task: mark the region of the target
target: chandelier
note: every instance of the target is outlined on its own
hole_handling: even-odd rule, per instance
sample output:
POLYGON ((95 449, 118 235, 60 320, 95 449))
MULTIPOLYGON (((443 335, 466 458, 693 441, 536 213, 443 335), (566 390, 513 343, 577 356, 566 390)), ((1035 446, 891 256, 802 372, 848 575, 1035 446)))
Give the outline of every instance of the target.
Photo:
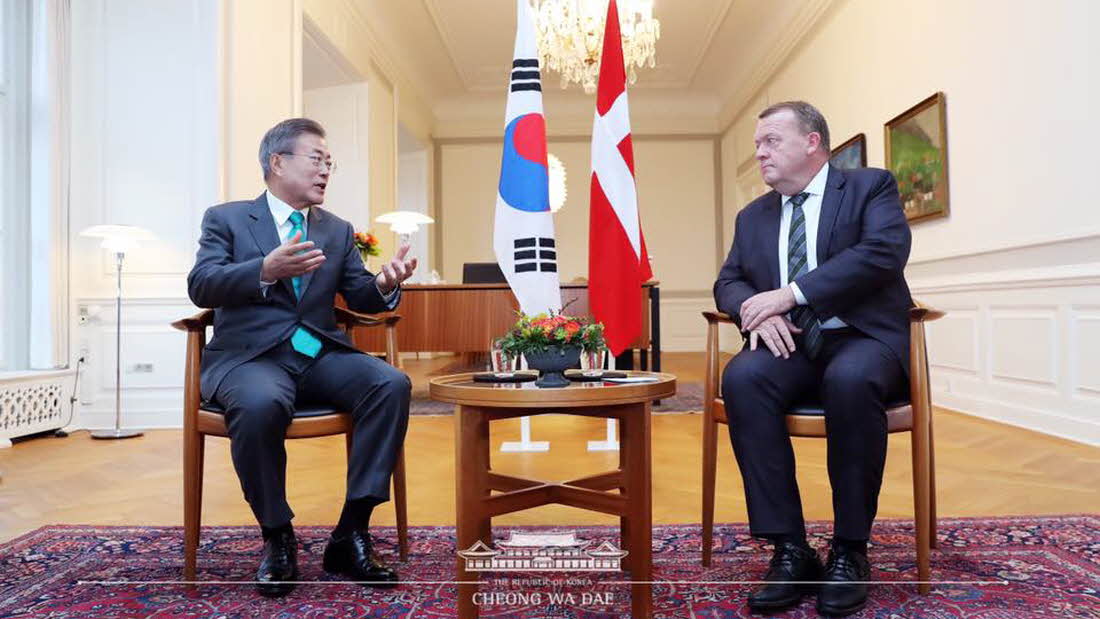
MULTIPOLYGON (((587 94, 596 91, 608 0, 533 0, 541 67, 557 71, 561 76, 561 88, 566 88, 570 82, 580 83, 587 94)), ((660 22, 653 17, 653 0, 617 0, 624 60, 629 84, 636 82, 636 69, 643 66, 656 67, 655 45, 660 36, 660 22)))

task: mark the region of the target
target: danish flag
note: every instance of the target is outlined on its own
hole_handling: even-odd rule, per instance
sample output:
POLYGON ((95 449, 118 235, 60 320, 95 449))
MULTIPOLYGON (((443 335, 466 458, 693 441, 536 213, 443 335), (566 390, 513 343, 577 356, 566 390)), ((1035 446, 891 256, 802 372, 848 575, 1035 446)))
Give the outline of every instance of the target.
POLYGON ((618 355, 641 334, 642 310, 641 285, 652 277, 638 210, 625 72, 616 2, 611 0, 608 7, 597 93, 597 104, 592 137, 592 165, 589 243, 589 297, 593 317, 605 325, 605 338, 612 354, 618 355))

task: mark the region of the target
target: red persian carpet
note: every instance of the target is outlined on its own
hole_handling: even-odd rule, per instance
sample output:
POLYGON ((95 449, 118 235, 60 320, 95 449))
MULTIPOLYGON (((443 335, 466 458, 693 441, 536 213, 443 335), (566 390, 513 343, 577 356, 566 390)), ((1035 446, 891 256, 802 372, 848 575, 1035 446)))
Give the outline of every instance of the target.
MULTIPOLYGON (((250 584, 260 547, 257 529, 250 527, 204 527, 199 554, 199 580, 210 582, 193 588, 175 583, 182 574, 182 530, 177 527, 48 526, 0 545, 0 618, 240 618, 273 617, 435 618, 455 616, 455 589, 450 581, 456 562, 452 527, 413 527, 410 560, 402 565, 396 561, 394 529, 381 527, 377 532, 379 551, 398 568, 405 583, 392 590, 373 590, 334 581, 319 568, 328 528, 298 528, 303 585, 280 601, 259 597, 250 584)), ((932 552, 934 590, 922 597, 909 582, 916 578, 912 523, 900 520, 877 522, 872 543, 873 580, 888 583, 872 585, 869 605, 856 617, 885 619, 924 618, 937 619, 972 618, 991 619, 1100 618, 1100 516, 941 519, 938 550, 932 552)), ((704 570, 700 563, 698 524, 654 527, 654 617, 709 619, 751 617, 744 603, 751 586, 730 583, 760 578, 769 556, 761 543, 748 537, 745 525, 717 526, 713 567, 704 570)), ((484 575, 482 589, 503 605, 481 606, 481 617, 605 619, 629 617, 629 587, 625 573, 498 572, 484 575)), ((617 530, 610 527, 559 528, 595 545, 605 540, 617 543, 617 530)), ((829 524, 813 523, 811 544, 823 551, 828 539, 829 524)), ((779 617, 817 617, 810 597, 800 606, 779 617)), ((494 534, 507 538, 508 531, 549 532, 550 528, 498 527, 494 534)))

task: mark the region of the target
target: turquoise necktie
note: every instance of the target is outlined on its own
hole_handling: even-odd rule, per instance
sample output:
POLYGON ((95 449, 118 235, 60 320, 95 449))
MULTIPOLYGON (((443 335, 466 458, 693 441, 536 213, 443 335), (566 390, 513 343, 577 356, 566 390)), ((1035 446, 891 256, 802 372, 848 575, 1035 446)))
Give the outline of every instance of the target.
MULTIPOLYGON (((312 358, 316 357, 322 347, 322 342, 316 337, 303 327, 298 327, 294 332, 291 338, 292 347, 298 352, 312 358)), ((302 236, 299 242, 307 241, 303 225, 304 217, 300 211, 294 211, 290 216, 292 227, 288 235, 288 240, 294 237, 297 233, 301 232, 302 236)), ((300 298, 301 276, 294 276, 292 280, 292 286, 296 296, 300 298)))
MULTIPOLYGON (((790 198, 789 202, 793 206, 788 239, 788 282, 794 282, 796 278, 808 272, 807 247, 805 217, 802 206, 810 194, 803 192, 790 198)), ((807 356, 813 360, 820 352, 822 343, 819 320, 809 306, 797 306, 789 312, 792 322, 802 330, 802 337, 807 356)))

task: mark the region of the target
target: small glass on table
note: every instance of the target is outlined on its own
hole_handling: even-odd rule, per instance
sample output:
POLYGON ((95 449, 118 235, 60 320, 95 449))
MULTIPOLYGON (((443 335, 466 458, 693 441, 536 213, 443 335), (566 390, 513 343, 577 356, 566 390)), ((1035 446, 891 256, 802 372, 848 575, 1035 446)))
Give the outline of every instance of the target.
POLYGON ((500 340, 495 340, 491 343, 490 354, 490 367, 492 374, 498 378, 510 378, 514 376, 517 368, 517 356, 508 351, 503 348, 500 340))
POLYGON ((601 347, 596 349, 581 351, 581 371, 584 376, 593 377, 598 377, 603 375, 606 361, 607 349, 601 347))

